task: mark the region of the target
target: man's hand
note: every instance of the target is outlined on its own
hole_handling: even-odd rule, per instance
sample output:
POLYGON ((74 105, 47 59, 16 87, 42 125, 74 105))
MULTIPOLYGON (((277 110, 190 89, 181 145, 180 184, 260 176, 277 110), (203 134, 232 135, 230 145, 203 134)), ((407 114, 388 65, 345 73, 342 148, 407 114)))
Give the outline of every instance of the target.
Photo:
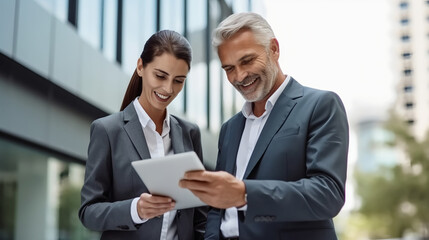
POLYGON ((214 172, 206 171, 191 171, 186 173, 183 179, 179 183, 180 187, 189 189, 191 191, 201 200, 210 206, 224 209, 232 207, 240 207, 245 205, 245 186, 244 182, 236 178, 232 175, 223 171, 214 172))
POLYGON ((137 203, 137 210, 138 214, 141 219, 150 219, 154 217, 159 216, 173 209, 175 205, 175 203, 171 198, 167 197, 160 196, 156 196, 146 193, 140 194, 140 198, 137 203))

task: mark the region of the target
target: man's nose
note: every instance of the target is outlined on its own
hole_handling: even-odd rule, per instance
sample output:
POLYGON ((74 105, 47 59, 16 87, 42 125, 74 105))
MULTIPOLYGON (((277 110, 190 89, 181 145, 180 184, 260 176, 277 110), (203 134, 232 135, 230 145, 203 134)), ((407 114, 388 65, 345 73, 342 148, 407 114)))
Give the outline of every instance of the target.
POLYGON ((237 68, 236 71, 236 81, 241 83, 247 76, 248 75, 246 71, 245 70, 241 68, 237 68))

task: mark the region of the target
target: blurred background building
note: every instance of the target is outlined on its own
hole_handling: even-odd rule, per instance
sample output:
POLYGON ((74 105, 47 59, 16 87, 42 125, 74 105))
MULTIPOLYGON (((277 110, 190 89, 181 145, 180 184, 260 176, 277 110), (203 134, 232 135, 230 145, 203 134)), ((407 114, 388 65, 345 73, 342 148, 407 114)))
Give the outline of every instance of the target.
POLYGON ((355 167, 362 173, 374 172, 380 169, 380 167, 391 167, 399 163, 399 151, 392 146, 388 145, 388 143, 393 141, 394 137, 394 134, 385 129, 384 124, 385 120, 374 118, 372 119, 363 120, 357 124, 357 136, 358 134, 357 144, 358 160, 355 167))
POLYGON ((229 1, 223 0, 50 0, 0 0, 0 240, 19 239, 97 239, 98 235, 83 228, 78 219, 77 212, 80 202, 80 189, 83 182, 90 123, 97 118, 118 111, 129 80, 145 42, 155 32, 162 29, 171 29, 181 33, 188 38, 193 48, 192 70, 189 75, 184 89, 169 108, 171 112, 195 122, 201 127, 204 147, 204 163, 209 169, 214 166, 217 150, 217 134, 222 122, 240 109, 242 101, 225 78, 216 55, 211 46, 211 32, 220 21, 233 12, 242 11, 254 11, 264 15, 263 1, 255 0, 229 1))
POLYGON ((397 76, 399 76, 397 88, 397 99, 395 109, 408 123, 411 127, 417 139, 423 139, 426 133, 429 129, 429 1, 425 0, 397 0, 390 3, 394 6, 393 17, 394 21, 395 47, 394 63, 397 76))
MULTIPOLYGON (((428 218, 420 216, 428 214, 427 202, 428 192, 427 188, 428 154, 417 154, 427 147, 427 136, 429 128, 429 0, 396 0, 389 2, 390 7, 392 54, 391 61, 396 93, 393 103, 391 107, 393 115, 387 116, 386 112, 379 112, 369 117, 364 115, 355 125, 357 136, 357 159, 354 170, 358 172, 357 192, 361 195, 356 197, 357 209, 366 216, 367 226, 361 225, 361 232, 368 231, 366 237, 372 239, 385 239, 379 236, 399 237, 396 239, 428 239, 429 235, 428 218), (404 134, 400 129, 401 122, 405 122, 410 135, 404 134), (392 129, 387 126, 392 119, 399 120, 392 129), (386 217, 393 220, 385 224, 386 217), (381 193, 371 195, 371 191, 381 193), (396 199, 390 202, 387 198, 396 199), (424 185, 418 186, 419 181, 424 185), (379 200, 382 204, 376 205, 379 200), (376 228, 385 230, 379 231, 376 228)), ((380 95, 384 94, 380 89, 380 95)))

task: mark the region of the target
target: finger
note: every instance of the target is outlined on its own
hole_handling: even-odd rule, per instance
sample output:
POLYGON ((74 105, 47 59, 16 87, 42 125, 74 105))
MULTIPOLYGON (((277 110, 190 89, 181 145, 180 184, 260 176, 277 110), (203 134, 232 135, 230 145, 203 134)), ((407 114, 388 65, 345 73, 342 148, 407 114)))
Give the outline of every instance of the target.
POLYGON ((207 181, 211 180, 210 179, 210 172, 201 170, 197 170, 199 171, 189 171, 185 173, 183 178, 189 180, 207 181))
POLYGON ((146 209, 160 209, 171 208, 175 206, 175 204, 174 202, 168 203, 154 203, 146 202, 142 202, 142 204, 138 206, 146 209))
POLYGON ((190 180, 188 180, 183 179, 179 181, 179 186, 183 188, 186 188, 192 191, 201 191, 206 192, 210 188, 208 183, 206 182, 190 180))
POLYGON ((158 209, 174 207, 175 206, 175 202, 174 201, 166 202, 153 202, 149 200, 152 199, 152 196, 148 198, 147 196, 143 196, 138 200, 137 204, 139 208, 143 208, 148 209, 152 208, 153 209, 158 209))
POLYGON ((145 193, 141 195, 140 198, 144 201, 152 203, 169 203, 173 202, 173 199, 169 198, 169 197, 153 195, 145 193))

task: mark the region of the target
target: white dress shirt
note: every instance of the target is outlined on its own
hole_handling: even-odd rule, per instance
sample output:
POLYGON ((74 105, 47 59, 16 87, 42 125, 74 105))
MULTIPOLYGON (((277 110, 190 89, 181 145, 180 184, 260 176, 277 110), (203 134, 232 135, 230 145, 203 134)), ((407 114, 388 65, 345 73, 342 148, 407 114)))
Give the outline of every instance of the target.
MULTIPOLYGON (((157 133, 155 124, 145 111, 138 101, 137 97, 133 102, 134 107, 137 113, 139 121, 140 121, 148 148, 150 153, 151 158, 160 157, 173 154, 170 135, 170 116, 168 110, 164 120, 163 127, 161 136, 158 132, 157 133)), ((178 240, 177 228, 177 224, 175 220, 176 210, 172 210, 163 214, 163 221, 161 231, 160 240, 178 240)), ((139 224, 143 224, 149 219, 141 219, 138 214, 137 209, 137 202, 139 198, 135 198, 132 202, 131 207, 131 215, 134 223, 139 224)))
MULTIPOLYGON (((261 116, 257 117, 253 114, 252 103, 250 102, 245 102, 242 109, 242 113, 246 120, 238 151, 236 161, 236 178, 242 180, 249 161, 261 132, 277 100, 285 88, 291 77, 287 76, 285 80, 275 92, 270 97, 267 101, 265 107, 265 111, 261 116)), ((234 237, 239 236, 238 221, 238 210, 243 211, 247 210, 247 204, 245 206, 239 209, 235 207, 226 209, 224 218, 222 220, 221 227, 221 231, 224 237, 234 237)))

